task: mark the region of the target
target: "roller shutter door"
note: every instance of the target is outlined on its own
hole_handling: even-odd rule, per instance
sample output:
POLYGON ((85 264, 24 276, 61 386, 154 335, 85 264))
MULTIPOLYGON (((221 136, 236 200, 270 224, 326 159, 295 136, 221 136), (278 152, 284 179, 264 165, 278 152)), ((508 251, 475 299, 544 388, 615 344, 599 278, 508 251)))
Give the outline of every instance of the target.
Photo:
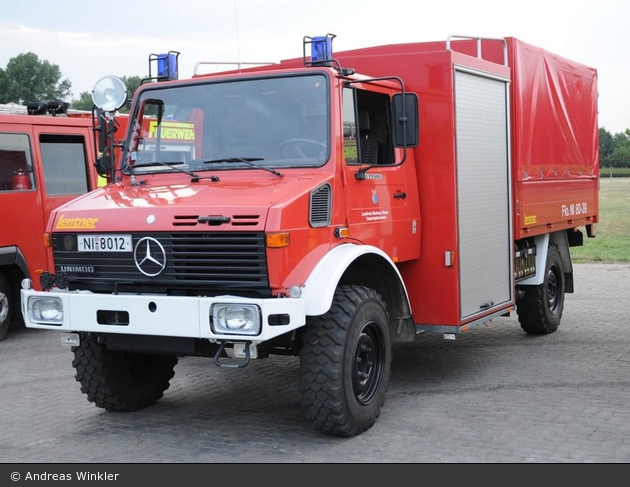
POLYGON ((506 303, 512 299, 512 270, 510 184, 508 128, 508 85, 506 81, 472 73, 455 70, 456 137, 458 214, 460 289, 460 302, 461 318, 465 319, 506 303))

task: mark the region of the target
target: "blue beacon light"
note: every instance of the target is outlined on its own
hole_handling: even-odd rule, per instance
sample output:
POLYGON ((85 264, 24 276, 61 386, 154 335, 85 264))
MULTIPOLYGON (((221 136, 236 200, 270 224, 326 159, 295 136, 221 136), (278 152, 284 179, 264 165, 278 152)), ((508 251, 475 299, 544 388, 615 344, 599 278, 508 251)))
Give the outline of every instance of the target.
POLYGON ((333 60, 332 59, 332 40, 335 36, 331 34, 327 34, 326 36, 316 36, 311 39, 311 63, 321 63, 333 60))
POLYGON ((159 54, 156 56, 157 62, 157 72, 158 78, 168 80, 174 80, 178 79, 178 59, 179 52, 171 51, 165 54, 159 54))

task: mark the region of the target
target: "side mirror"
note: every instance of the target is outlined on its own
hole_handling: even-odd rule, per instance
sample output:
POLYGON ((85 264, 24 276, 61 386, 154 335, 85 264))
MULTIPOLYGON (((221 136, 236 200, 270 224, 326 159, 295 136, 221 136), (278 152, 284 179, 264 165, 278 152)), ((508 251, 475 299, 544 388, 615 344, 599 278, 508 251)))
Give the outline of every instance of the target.
POLYGON ((392 120, 393 128, 394 147, 416 147, 419 142, 419 119, 418 98, 415 93, 398 93, 393 95, 392 104, 392 111, 393 115, 392 120))
POLYGON ((97 107, 95 111, 95 115, 97 126, 93 129, 95 130, 98 144, 98 152, 101 153, 105 152, 108 146, 108 140, 107 136, 109 128, 108 121, 104 111, 97 107))
POLYGON ((100 155, 97 159, 94 164, 98 174, 105 177, 109 175, 113 166, 113 158, 112 149, 109 144, 109 139, 110 133, 113 128, 114 120, 108 117, 106 112, 99 108, 93 107, 93 126, 94 136, 97 151, 100 155))
POLYGON ((96 170, 99 175, 105 177, 109 176, 111 172, 113 163, 112 157, 110 156, 109 151, 104 151, 101 156, 96 159, 95 166, 96 170))

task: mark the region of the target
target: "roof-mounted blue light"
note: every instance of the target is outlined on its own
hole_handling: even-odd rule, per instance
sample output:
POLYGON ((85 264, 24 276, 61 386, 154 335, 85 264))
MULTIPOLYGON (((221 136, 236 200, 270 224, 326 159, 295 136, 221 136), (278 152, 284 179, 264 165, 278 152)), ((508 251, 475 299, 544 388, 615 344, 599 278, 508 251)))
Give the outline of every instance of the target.
POLYGON ((304 48, 307 44, 311 44, 311 59, 307 62, 304 58, 305 64, 316 65, 326 65, 330 66, 333 64, 332 39, 337 36, 333 34, 327 34, 324 36, 308 37, 307 35, 304 39, 304 48))
POLYGON ((316 63, 330 61, 332 60, 332 38, 335 36, 329 34, 325 36, 317 36, 312 38, 311 43, 311 62, 316 63))
POLYGON ((158 54, 157 61, 158 77, 162 77, 171 80, 178 79, 178 67, 177 56, 174 52, 170 52, 166 54, 158 54))
MULTIPOLYGON (((168 53, 160 54, 151 54, 149 58, 150 70, 151 73, 151 64, 155 61, 157 69, 157 76, 155 77, 158 81, 171 80, 178 80, 178 57, 180 53, 176 51, 169 51, 168 53)), ((150 78, 154 78, 150 72, 150 78)))

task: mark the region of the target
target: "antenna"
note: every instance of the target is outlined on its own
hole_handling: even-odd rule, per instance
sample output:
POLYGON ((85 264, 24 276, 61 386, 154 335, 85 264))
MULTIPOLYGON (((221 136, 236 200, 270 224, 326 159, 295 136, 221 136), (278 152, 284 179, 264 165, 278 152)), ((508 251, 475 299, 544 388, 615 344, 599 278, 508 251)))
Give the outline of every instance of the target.
POLYGON ((236 31, 237 47, 237 59, 240 63, 240 43, 239 36, 238 19, 237 4, 236 0, 234 0, 235 20, 236 31))

